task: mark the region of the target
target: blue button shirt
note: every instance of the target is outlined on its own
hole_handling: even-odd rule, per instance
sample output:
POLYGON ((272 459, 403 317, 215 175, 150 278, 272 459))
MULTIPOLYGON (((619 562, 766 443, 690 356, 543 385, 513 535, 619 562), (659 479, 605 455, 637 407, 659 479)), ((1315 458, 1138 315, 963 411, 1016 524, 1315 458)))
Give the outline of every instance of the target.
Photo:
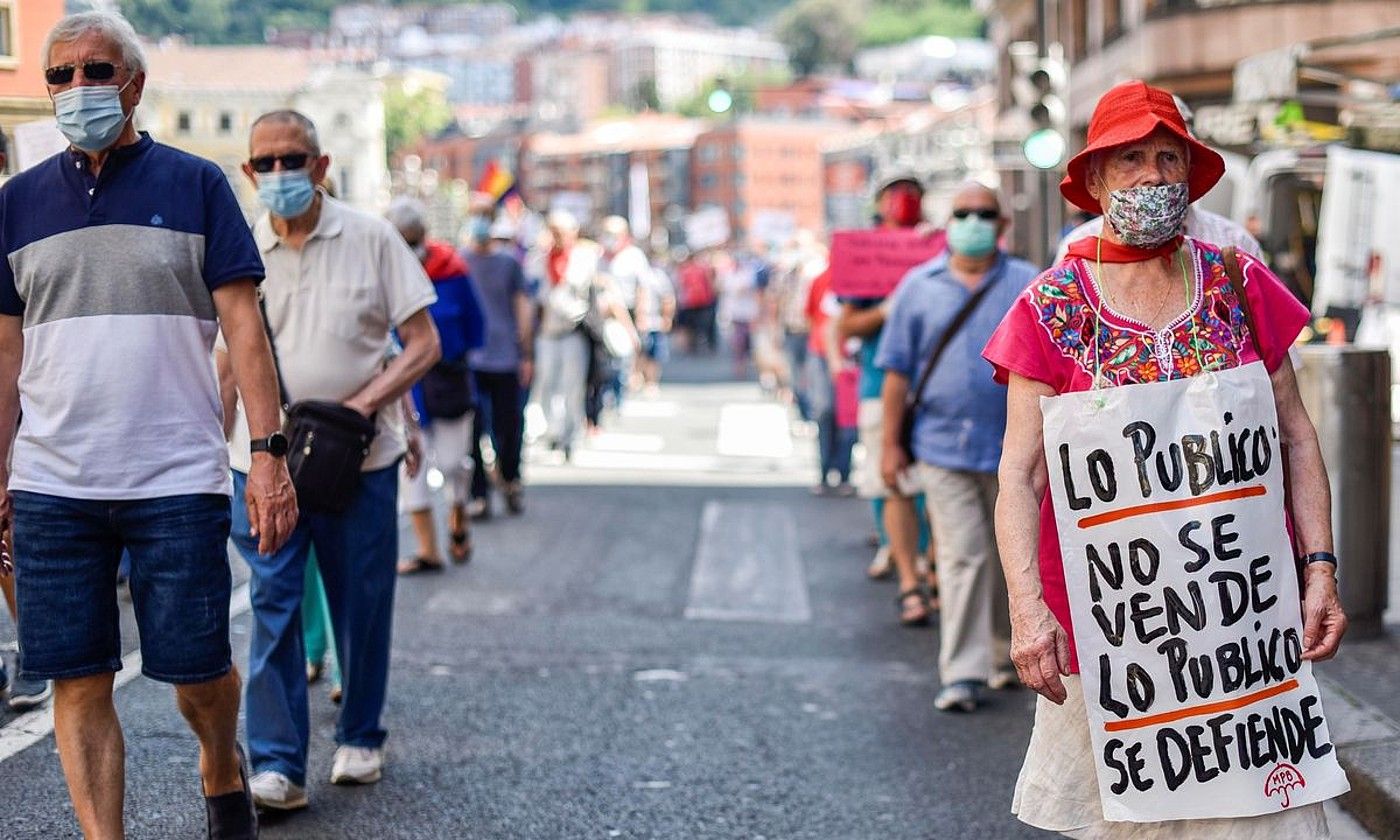
MULTIPOLYGON (((998 467, 1006 421, 1006 388, 994 382, 992 366, 981 357, 982 350, 1020 293, 1039 274, 1036 268, 1025 261, 1000 254, 982 282, 992 287, 950 342, 925 387, 913 434, 914 455, 919 461, 954 470, 993 472, 998 467)), ((973 292, 952 275, 945 254, 912 269, 894 294, 891 310, 876 355, 876 363, 882 370, 903 374, 914 388, 934 345, 973 292)))

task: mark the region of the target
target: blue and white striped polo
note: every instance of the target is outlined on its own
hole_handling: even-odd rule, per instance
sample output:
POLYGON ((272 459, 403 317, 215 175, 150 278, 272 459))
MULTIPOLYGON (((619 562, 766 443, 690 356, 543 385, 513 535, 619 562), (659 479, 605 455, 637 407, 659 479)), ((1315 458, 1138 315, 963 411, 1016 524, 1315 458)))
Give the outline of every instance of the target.
POLYGON ((225 176, 213 163, 154 142, 144 132, 138 143, 114 150, 94 179, 82 154, 65 151, 14 177, 0 191, 0 244, 6 257, 0 268, 0 314, 23 317, 24 357, 19 382, 23 419, 14 447, 10 489, 81 499, 141 499, 193 493, 231 493, 219 395, 211 353, 218 325, 211 291, 231 281, 263 278, 260 255, 225 176))

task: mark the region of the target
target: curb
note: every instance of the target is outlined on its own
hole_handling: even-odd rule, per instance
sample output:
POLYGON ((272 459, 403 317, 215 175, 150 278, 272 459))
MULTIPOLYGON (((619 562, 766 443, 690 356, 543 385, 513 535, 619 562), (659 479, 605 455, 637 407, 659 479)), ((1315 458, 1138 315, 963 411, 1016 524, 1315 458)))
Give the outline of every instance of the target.
POLYGON ((1351 784, 1351 791, 1339 799, 1341 805, 1379 840, 1400 840, 1400 725, 1373 707, 1356 697, 1334 680, 1318 675, 1317 680, 1324 696, 1324 703, 1339 761, 1351 784))

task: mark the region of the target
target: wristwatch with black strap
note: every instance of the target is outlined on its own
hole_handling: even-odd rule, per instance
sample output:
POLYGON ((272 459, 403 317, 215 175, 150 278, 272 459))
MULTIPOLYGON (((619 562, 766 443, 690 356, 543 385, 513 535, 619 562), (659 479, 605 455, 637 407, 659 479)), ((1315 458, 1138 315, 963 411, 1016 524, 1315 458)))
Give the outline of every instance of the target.
POLYGON ((285 457, 289 450, 289 441, 284 433, 277 431, 264 438, 255 439, 250 442, 250 453, 266 452, 274 457, 285 457))
POLYGON ((1339 566, 1339 561, 1335 554, 1325 551, 1308 553, 1300 558, 1301 564, 1305 568, 1315 563, 1330 563, 1335 571, 1339 566))

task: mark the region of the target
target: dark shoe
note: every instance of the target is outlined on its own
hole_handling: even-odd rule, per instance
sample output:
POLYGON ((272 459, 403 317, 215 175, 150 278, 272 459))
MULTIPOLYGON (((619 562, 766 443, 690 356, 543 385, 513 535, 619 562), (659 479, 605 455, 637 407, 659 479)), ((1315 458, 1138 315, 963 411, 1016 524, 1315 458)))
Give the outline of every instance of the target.
POLYGON ((0 693, 3 693, 9 685, 9 678, 5 667, 3 661, 0 661, 0 693))
POLYGON ((970 713, 976 711, 981 701, 981 684, 975 681, 960 681, 944 687, 935 698, 934 705, 937 710, 945 712, 957 712, 970 713))
POLYGON ((518 482, 513 482, 505 486, 504 494, 507 510, 512 515, 518 515, 522 514, 524 510, 522 485, 518 482))
POLYGON ((31 680, 25 679, 21 676, 17 676, 10 682, 8 705, 10 709, 16 712, 26 712, 43 704, 53 694, 52 682, 45 680, 31 680))
POLYGON ((211 797, 205 797, 208 829, 208 839, 213 840, 256 840, 259 830, 257 813, 249 783, 246 754, 241 744, 237 746, 240 778, 243 786, 242 790, 211 797))

